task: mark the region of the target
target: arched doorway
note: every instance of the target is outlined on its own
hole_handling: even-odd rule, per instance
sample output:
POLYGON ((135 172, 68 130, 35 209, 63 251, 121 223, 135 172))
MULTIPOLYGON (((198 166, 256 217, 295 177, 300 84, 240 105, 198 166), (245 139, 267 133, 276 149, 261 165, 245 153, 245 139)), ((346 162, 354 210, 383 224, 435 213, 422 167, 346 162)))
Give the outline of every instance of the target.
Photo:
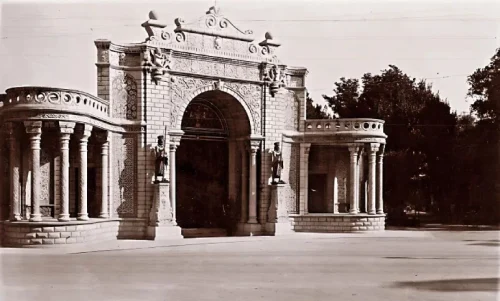
POLYGON ((184 133, 177 151, 176 161, 177 171, 177 191, 176 213, 178 225, 184 229, 203 228, 222 229, 230 232, 239 217, 241 205, 241 184, 244 180, 241 173, 243 161, 241 157, 241 151, 244 147, 244 141, 250 134, 250 122, 244 109, 234 97, 222 91, 209 91, 199 95, 190 102, 184 113, 181 126, 184 133))

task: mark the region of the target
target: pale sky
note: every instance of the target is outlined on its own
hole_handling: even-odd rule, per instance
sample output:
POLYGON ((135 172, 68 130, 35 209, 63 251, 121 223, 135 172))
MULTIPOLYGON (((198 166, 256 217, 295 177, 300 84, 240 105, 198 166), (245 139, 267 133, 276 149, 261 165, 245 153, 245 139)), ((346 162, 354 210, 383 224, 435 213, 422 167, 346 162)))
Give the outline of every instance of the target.
MULTIPOLYGON (((332 95, 333 84, 341 77, 360 77, 367 72, 376 73, 393 63, 413 78, 426 78, 456 112, 468 111, 470 101, 466 102, 467 85, 466 78, 477 68, 485 66, 500 44, 500 0, 471 1, 333 1, 278 0, 256 1, 216 0, 221 13, 242 30, 253 29, 257 42, 263 40, 265 31, 270 31, 281 44, 278 55, 283 63, 292 66, 303 66, 309 69, 306 85, 314 100, 321 103, 323 94, 332 95)), ((96 94, 96 51, 93 41, 104 37, 115 42, 143 42, 147 35, 141 25, 147 18, 150 10, 155 10, 161 19, 174 28, 174 18, 181 17, 188 21, 202 17, 215 0, 181 1, 88 1, 84 2, 68 1, 0 1, 1 24, 0 39, 0 92, 11 86, 36 85, 76 89, 96 94)))

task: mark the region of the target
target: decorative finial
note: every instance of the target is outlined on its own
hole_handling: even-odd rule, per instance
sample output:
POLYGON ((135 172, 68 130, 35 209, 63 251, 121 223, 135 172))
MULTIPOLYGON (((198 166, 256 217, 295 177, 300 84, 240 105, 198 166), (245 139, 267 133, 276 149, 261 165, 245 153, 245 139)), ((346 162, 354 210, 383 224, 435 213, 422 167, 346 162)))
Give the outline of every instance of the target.
POLYGON ((273 38, 272 34, 270 32, 266 32, 265 35, 265 39, 270 40, 274 39, 273 38))
POLYGON ((149 19, 154 20, 158 20, 158 14, 153 10, 152 9, 149 13, 149 19))
POLYGON ((208 11, 207 10, 206 14, 211 14, 218 15, 220 10, 220 9, 215 6, 211 6, 213 7, 210 7, 208 11))

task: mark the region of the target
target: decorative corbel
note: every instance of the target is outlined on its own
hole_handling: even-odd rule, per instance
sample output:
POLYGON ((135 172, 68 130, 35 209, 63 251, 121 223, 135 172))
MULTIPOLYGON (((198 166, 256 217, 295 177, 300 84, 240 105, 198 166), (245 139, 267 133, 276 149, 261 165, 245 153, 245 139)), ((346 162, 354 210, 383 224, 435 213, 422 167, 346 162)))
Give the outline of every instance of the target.
POLYGON ((151 72, 153 81, 157 84, 163 79, 167 71, 171 69, 172 63, 172 56, 171 51, 169 54, 165 53, 158 47, 157 48, 146 50, 144 54, 144 61, 143 65, 149 67, 147 70, 151 72))

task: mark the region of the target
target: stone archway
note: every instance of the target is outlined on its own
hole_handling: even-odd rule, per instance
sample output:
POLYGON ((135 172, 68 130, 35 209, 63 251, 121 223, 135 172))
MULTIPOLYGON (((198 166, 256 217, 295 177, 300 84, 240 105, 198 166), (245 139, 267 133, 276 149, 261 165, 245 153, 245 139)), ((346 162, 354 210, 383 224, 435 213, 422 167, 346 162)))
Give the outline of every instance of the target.
POLYGON ((240 217, 241 205, 245 200, 245 195, 241 193, 243 181, 248 181, 247 175, 242 176, 243 165, 247 162, 241 155, 245 148, 245 143, 251 133, 251 124, 248 114, 242 105, 233 95, 219 90, 202 92, 192 99, 186 107, 182 119, 181 128, 184 132, 176 155, 176 185, 177 195, 176 208, 177 222, 182 229, 191 228, 210 228, 223 229, 230 232, 235 226, 240 217))

